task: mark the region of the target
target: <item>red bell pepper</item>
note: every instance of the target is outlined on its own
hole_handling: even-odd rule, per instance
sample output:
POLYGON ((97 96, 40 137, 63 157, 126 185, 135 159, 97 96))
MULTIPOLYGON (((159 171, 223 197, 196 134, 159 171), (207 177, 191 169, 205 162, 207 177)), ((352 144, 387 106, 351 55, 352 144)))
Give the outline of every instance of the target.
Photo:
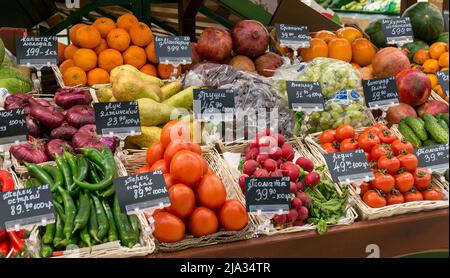
POLYGON ((30 232, 29 231, 25 229, 22 229, 17 232, 15 233, 17 234, 19 238, 24 239, 28 239, 30 235, 30 232))
POLYGON ((8 234, 11 246, 20 253, 26 251, 26 246, 22 239, 18 236, 16 232, 12 231, 13 232, 8 232, 8 234))
POLYGON ((1 242, 0 243, 0 258, 3 258, 7 256, 10 250, 8 241, 3 241, 1 242))
POLYGON ((0 170, 0 181, 1 191, 4 192, 10 191, 14 190, 15 184, 14 186, 14 181, 12 177, 11 173, 5 170, 0 170))
POLYGON ((2 229, 0 229, 0 242, 6 241, 7 237, 7 233, 6 230, 2 229))

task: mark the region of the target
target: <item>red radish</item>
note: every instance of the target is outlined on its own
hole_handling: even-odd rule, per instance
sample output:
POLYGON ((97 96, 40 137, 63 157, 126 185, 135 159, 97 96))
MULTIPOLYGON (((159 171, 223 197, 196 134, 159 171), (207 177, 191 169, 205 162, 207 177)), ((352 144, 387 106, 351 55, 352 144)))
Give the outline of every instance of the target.
POLYGON ((282 158, 287 161, 292 161, 294 158, 295 154, 294 150, 291 145, 287 144, 285 144, 281 147, 282 151, 282 158))
POLYGON ((10 146, 10 151, 13 156, 20 162, 38 163, 42 163, 48 161, 48 157, 45 151, 45 143, 41 140, 35 139, 31 137, 31 140, 29 141, 10 146))
POLYGON ((426 113, 433 115, 440 113, 448 114, 449 112, 449 108, 448 104, 439 100, 432 100, 427 102, 420 106, 417 110, 418 115, 421 117, 426 113))
POLYGON ((305 187, 304 183, 301 181, 300 180, 297 184, 297 191, 303 191, 305 187))
POLYGON ((67 110, 67 115, 66 117, 68 124, 74 127, 78 128, 88 124, 95 124, 95 118, 94 111, 93 107, 86 105, 76 105, 67 110))
POLYGON ((295 222, 294 220, 293 226, 303 226, 304 225, 304 221, 300 220, 296 220, 295 222))
POLYGON ((284 162, 280 159, 278 159, 277 162, 277 167, 280 167, 282 164, 284 162))
POLYGON ((398 91, 399 100, 403 103, 409 104, 413 106, 417 106, 422 104, 426 102, 429 97, 431 93, 431 82, 427 75, 418 70, 410 69, 406 69, 399 72, 396 76, 396 83, 398 91))
POLYGON ((245 179, 250 176, 246 175, 248 174, 242 174, 239 178, 239 184, 241 189, 244 194, 245 192, 245 179))
POLYGON ((290 192, 295 194, 297 191, 297 186, 295 182, 291 181, 290 184, 290 192))
POLYGON ((47 155, 53 160, 55 159, 56 155, 62 155, 65 147, 67 151, 73 152, 73 150, 69 142, 64 140, 58 139, 52 139, 47 143, 46 148, 47 155))
POLYGON ((264 153, 261 153, 257 156, 256 161, 261 165, 263 165, 266 159, 267 160, 269 157, 269 155, 264 153))
POLYGON ((298 216, 298 213, 296 209, 291 209, 287 216, 287 221, 290 222, 295 222, 293 221, 297 220, 298 216))
POLYGON ((406 55, 405 51, 394 47, 386 47, 377 52, 372 61, 373 73, 374 76, 380 78, 395 76, 401 71, 405 69, 410 69, 410 63, 408 58, 406 55))
POLYGON ((310 160, 304 157, 300 157, 296 160, 296 164, 302 168, 304 170, 308 172, 310 172, 314 170, 314 163, 310 160))
POLYGON ((271 172, 276 170, 277 168, 277 162, 274 160, 269 158, 264 161, 264 167, 267 171, 271 172))
POLYGON ((307 207, 303 206, 298 209, 298 211, 299 219, 305 221, 303 220, 307 220, 309 216, 309 211, 307 207))
POLYGON ((277 133, 275 136, 276 140, 277 138, 278 146, 281 147, 285 144, 285 139, 284 135, 277 133))
POLYGON ((196 49, 200 57, 209 61, 221 62, 231 55, 233 44, 231 36, 229 32, 223 29, 213 28, 208 28, 203 31, 198 40, 196 49))
POLYGON ((269 43, 269 34, 265 26, 258 21, 254 20, 243 20, 238 22, 237 22, 231 31, 231 35, 233 40, 233 49, 235 53, 246 56, 253 59, 265 53, 269 43))
POLYGON ((310 207, 311 201, 310 197, 305 193, 304 192, 300 192, 297 194, 297 198, 299 198, 302 202, 303 206, 306 206, 308 208, 310 207))
POLYGON ((281 167, 280 167, 283 173, 283 175, 289 177, 291 182, 296 182, 298 178, 299 174, 299 170, 297 166, 293 163, 289 161, 282 164, 281 167))
POLYGON ((283 177, 283 172, 282 174, 281 170, 277 169, 269 174, 271 175, 269 176, 274 177, 283 177))
POLYGON ((284 214, 280 215, 275 215, 273 218, 274 222, 280 225, 285 224, 287 219, 287 216, 284 214))
POLYGON ((263 76, 268 77, 272 77, 275 73, 275 72, 283 63, 283 62, 282 58, 278 55, 272 52, 267 52, 255 60, 255 66, 258 73, 263 76))
POLYGON ((305 177, 304 181, 306 186, 310 187, 314 187, 319 183, 320 179, 320 175, 316 172, 311 172, 305 177))
POLYGON ((268 177, 270 176, 268 171, 264 169, 260 168, 261 169, 258 169, 254 172, 252 176, 255 177, 268 177))
POLYGON ((246 160, 254 159, 258 156, 259 152, 259 151, 258 147, 250 147, 246 152, 246 160))
POLYGON ((291 202, 291 207, 294 208, 298 209, 299 208, 302 206, 302 201, 298 198, 294 198, 291 202))
POLYGON ((253 175, 254 171, 255 172, 259 165, 257 161, 253 160, 248 160, 244 162, 243 167, 243 173, 249 176, 253 175))
POLYGON ((53 139, 60 139, 70 141, 75 133, 77 132, 77 129, 71 126, 66 123, 65 123, 59 127, 52 130, 50 134, 50 137, 53 139))
POLYGON ((269 154, 269 156, 271 159, 278 160, 282 157, 282 151, 280 147, 277 147, 273 152, 269 154))

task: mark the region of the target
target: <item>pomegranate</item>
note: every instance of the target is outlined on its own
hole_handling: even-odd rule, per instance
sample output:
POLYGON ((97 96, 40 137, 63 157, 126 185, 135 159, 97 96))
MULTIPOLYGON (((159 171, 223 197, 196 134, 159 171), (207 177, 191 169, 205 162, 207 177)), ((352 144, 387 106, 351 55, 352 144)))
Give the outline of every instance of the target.
POLYGON ((233 44, 231 36, 229 32, 225 30, 216 28, 208 28, 203 31, 198 40, 196 48, 197 52, 200 57, 209 61, 220 62, 224 60, 231 55, 233 44))
POLYGON ((443 113, 448 114, 449 112, 449 108, 448 104, 438 100, 431 100, 421 105, 417 110, 418 115, 421 117, 426 113, 428 113, 432 115, 435 115, 439 113, 443 113))
POLYGON ((245 56, 241 55, 237 55, 230 60, 229 65, 230 65, 237 70, 244 71, 252 72, 256 72, 256 69, 254 64, 252 60, 249 58, 245 56))
POLYGON ((277 69, 283 64, 283 62, 282 58, 278 55, 274 53, 270 52, 268 52, 259 57, 255 60, 255 64, 257 72, 261 75, 267 77, 272 77, 277 69))
POLYGON ((405 69, 410 69, 410 63, 405 51, 394 47, 387 47, 380 50, 374 57, 372 61, 373 72, 373 76, 380 78, 394 76, 401 71, 405 69))
POLYGON ((431 93, 431 82, 427 75, 417 70, 411 69, 405 69, 396 75, 396 80, 399 97, 401 102, 409 104, 413 106, 417 106, 422 104, 426 102, 429 97, 431 93))
POLYGON ((264 25, 257 21, 253 20, 242 20, 237 23, 232 30, 231 34, 233 41, 233 49, 236 54, 244 55, 252 59, 253 59, 265 53, 269 43, 269 34, 267 30, 264 25))

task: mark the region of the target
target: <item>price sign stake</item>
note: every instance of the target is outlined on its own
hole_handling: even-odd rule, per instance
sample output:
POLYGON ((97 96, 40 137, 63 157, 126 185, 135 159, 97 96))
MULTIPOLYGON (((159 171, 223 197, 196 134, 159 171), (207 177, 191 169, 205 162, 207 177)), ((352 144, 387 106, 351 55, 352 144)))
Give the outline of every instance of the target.
POLYGON ((247 211, 251 213, 257 213, 261 212, 266 213, 277 213, 282 212, 287 213, 290 209, 290 181, 289 177, 280 177, 258 178, 249 177, 245 179, 245 194, 247 211))
POLYGON ((132 101, 130 102, 121 102, 99 103, 94 103, 95 116, 96 120, 96 130, 99 135, 117 135, 121 136, 134 135, 139 135, 141 131, 138 101, 132 101))
POLYGON ((326 154, 324 155, 328 168, 332 176, 334 182, 339 183, 357 183, 363 181, 367 182, 375 177, 372 171, 363 150, 361 149, 356 149, 358 150, 341 152, 326 154))

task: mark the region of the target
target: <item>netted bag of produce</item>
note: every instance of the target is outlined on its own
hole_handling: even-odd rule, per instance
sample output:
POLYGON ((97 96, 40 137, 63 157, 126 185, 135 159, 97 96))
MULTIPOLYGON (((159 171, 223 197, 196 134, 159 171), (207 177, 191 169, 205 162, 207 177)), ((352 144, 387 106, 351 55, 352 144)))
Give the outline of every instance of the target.
MULTIPOLYGON (((233 124, 233 131, 230 131, 225 125, 225 134, 234 134, 233 142, 253 136, 247 131, 266 128, 268 125, 274 131, 280 132, 289 137, 292 135, 294 126, 294 113, 288 108, 287 103, 283 98, 278 95, 267 78, 254 74, 248 72, 238 71, 227 65, 209 64, 203 64, 196 67, 187 74, 185 79, 184 86, 203 86, 224 89, 232 89, 235 94, 235 118, 233 124)), ((225 141, 230 143, 230 140, 225 141)))
POLYGON ((273 78, 278 88, 285 92, 285 81, 301 81, 320 82, 323 94, 326 100, 332 98, 339 90, 350 89, 356 89, 361 87, 361 79, 359 73, 348 63, 342 61, 329 58, 317 58, 307 63, 302 63, 294 65, 284 66, 282 68, 278 69, 273 78))

